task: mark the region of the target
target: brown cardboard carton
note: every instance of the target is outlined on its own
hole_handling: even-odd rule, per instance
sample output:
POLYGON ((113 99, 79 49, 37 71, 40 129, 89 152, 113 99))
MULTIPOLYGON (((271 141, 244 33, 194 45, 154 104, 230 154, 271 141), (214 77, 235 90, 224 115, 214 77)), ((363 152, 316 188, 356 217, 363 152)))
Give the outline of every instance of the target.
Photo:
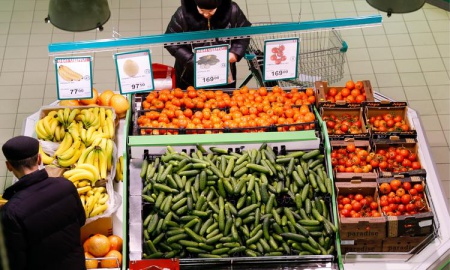
POLYGON ((383 240, 383 244, 382 249, 383 252, 409 252, 413 251, 421 245, 427 237, 423 236, 418 236, 420 237, 389 237, 383 240))
MULTIPOLYGON (((317 81, 315 82, 316 94, 316 106, 319 107, 331 102, 326 100, 326 96, 331 88, 336 88, 339 93, 346 86, 328 86, 328 82, 324 81, 317 81)), ((362 80, 363 84, 366 95, 366 101, 374 102, 374 97, 373 90, 371 84, 369 80, 362 80)), ((344 101, 341 103, 347 104, 349 104, 344 101)))
MULTIPOLYGON (((358 240, 362 239, 367 240, 383 240, 386 236, 386 218, 382 216, 380 217, 363 217, 359 218, 345 217, 339 217, 340 238, 343 240, 358 240)), ((377 183, 373 182, 337 182, 335 184, 339 195, 343 195, 361 193, 363 196, 370 195, 374 196, 374 201, 378 201, 377 183)))
POLYGON ((329 103, 325 105, 320 108, 320 114, 322 118, 326 116, 335 115, 336 117, 340 117, 347 114, 351 116, 357 116, 361 122, 361 133, 349 134, 351 133, 345 134, 333 134, 329 132, 328 135, 331 140, 343 140, 347 138, 363 139, 368 140, 370 136, 369 132, 366 127, 364 122, 363 111, 362 107, 357 103, 358 107, 342 107, 338 105, 329 103))
MULTIPOLYGON (((365 173, 358 173, 338 172, 335 168, 333 171, 336 181, 344 181, 348 182, 354 180, 359 180, 363 182, 376 182, 377 174, 375 170, 371 172, 365 173)), ((370 146, 369 141, 361 140, 355 140, 351 138, 344 140, 334 140, 330 141, 331 146, 332 150, 347 147, 347 145, 353 143, 356 147, 365 149, 370 153, 371 149, 370 146)))
POLYGON ((382 242, 384 241, 379 239, 375 240, 370 240, 358 239, 356 240, 342 240, 341 243, 341 253, 344 254, 351 252, 365 253, 370 252, 381 252, 382 250, 382 242))
POLYGON ((91 236, 98 233, 98 234, 102 234, 106 236, 109 236, 113 234, 113 224, 112 217, 103 217, 105 218, 100 218, 88 224, 84 225, 81 229, 81 239, 82 243, 91 236))

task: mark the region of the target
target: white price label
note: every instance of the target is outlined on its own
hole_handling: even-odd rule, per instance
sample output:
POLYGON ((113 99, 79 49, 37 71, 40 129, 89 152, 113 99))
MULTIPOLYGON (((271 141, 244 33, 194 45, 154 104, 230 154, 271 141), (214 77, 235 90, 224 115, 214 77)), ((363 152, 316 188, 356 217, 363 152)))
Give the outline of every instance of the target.
POLYGON ((55 64, 57 88, 58 100, 71 99, 81 99, 92 98, 92 57, 87 56, 84 57, 55 58, 55 64))
POLYGON ((116 69, 118 77, 120 92, 123 94, 133 93, 152 90, 154 89, 154 85, 152 68, 151 61, 151 55, 149 50, 142 50, 144 51, 139 51, 115 54, 116 64, 116 69))
POLYGON ((294 38, 290 39, 267 40, 265 41, 264 56, 264 81, 269 81, 285 79, 293 79, 297 78, 298 61, 299 51, 299 38, 294 38))
POLYGON ((220 46, 215 46, 196 48, 194 53, 195 65, 194 63, 195 77, 195 87, 198 88, 215 86, 220 85, 226 85, 228 82, 228 54, 229 50, 228 45, 218 45, 220 46))

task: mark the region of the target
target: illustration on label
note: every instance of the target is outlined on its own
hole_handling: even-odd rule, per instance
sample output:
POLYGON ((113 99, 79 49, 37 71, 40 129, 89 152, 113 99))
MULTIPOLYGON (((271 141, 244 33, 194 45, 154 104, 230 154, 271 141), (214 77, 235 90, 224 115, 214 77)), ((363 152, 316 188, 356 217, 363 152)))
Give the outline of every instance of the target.
POLYGON ((278 65, 279 64, 280 64, 287 59, 285 55, 284 54, 285 46, 281 44, 277 47, 273 47, 271 51, 273 53, 270 58, 271 61, 278 65))
POLYGON ((200 68, 205 69, 209 68, 211 66, 216 65, 216 64, 221 61, 216 57, 218 56, 212 54, 210 55, 201 56, 197 62, 200 68))
POLYGON ((63 80, 68 81, 80 81, 83 77, 84 76, 74 71, 70 68, 64 65, 59 65, 58 70, 58 74, 63 80))
POLYGON ((132 77, 136 76, 139 72, 139 65, 134 61, 130 59, 128 59, 124 62, 123 66, 123 70, 126 75, 130 77, 132 77))

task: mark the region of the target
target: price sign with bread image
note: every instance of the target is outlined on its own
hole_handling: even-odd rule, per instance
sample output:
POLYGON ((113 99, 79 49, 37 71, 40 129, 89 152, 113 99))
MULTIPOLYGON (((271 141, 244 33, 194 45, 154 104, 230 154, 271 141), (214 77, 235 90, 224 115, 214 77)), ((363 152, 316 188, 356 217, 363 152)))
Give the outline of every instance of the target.
POLYGON ((92 57, 88 56, 83 57, 75 57, 55 58, 55 66, 58 96, 58 100, 69 99, 85 99, 92 98, 92 57))
POLYGON ((141 50, 143 51, 138 51, 121 53, 115 54, 116 70, 121 94, 135 93, 139 92, 152 90, 154 89, 153 76, 151 61, 151 55, 149 50, 141 50))

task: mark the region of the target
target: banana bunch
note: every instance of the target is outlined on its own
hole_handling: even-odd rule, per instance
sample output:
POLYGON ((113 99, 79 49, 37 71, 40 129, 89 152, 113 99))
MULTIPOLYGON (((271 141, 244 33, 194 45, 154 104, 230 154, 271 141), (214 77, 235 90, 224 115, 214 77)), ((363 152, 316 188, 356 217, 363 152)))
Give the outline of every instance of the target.
POLYGON ((46 154, 42 149, 41 145, 39 145, 39 153, 41 156, 42 161, 44 165, 47 165, 52 164, 55 159, 54 157, 51 157, 46 154))
MULTIPOLYGON (((91 129, 98 132, 98 135, 102 135, 102 137, 106 138, 113 139, 115 135, 115 128, 113 118, 113 113, 111 109, 106 109, 102 107, 93 107, 95 108, 84 109, 77 115, 76 120, 82 122, 85 129, 86 129, 86 133, 91 129)), ((89 138, 90 137, 87 133, 85 137, 89 138)))
POLYGON ((63 109, 58 109, 60 110, 56 111, 58 120, 64 128, 66 128, 74 122, 75 118, 80 112, 80 110, 76 108, 71 110, 70 108, 67 108, 63 109))
POLYGON ((108 171, 110 171, 112 167, 113 153, 113 149, 114 145, 112 140, 104 138, 97 137, 90 146, 83 150, 77 162, 78 166, 86 163, 92 165, 98 169, 99 173, 100 179, 106 179, 108 171))
POLYGON ((92 217, 103 213, 108 207, 107 203, 109 196, 106 191, 106 187, 95 187, 96 182, 99 178, 99 172, 97 168, 90 164, 79 164, 73 169, 66 171, 63 176, 73 182, 73 183, 77 189, 79 195, 87 218, 92 217))
MULTIPOLYGON (((69 144, 64 144, 64 148, 60 148, 63 143, 62 143, 55 153, 55 157, 57 158, 57 163, 62 167, 69 167, 76 163, 80 157, 82 153, 86 146, 82 143, 80 138, 76 138, 72 140, 72 145, 71 143, 67 149, 65 149, 65 147, 69 144), (59 153, 58 150, 62 150, 59 153)), ((69 132, 68 136, 72 137, 69 132)))
POLYGON ((59 123, 56 117, 56 113, 55 111, 51 111, 48 115, 41 119, 40 119, 36 125, 35 129, 38 139, 40 139, 48 141, 55 141, 61 135, 59 125, 59 123))
POLYGON ((58 68, 58 73, 60 77, 66 81, 80 81, 83 77, 82 75, 74 71, 70 68, 64 65, 60 65, 58 68))
POLYGON ((123 156, 120 156, 118 160, 117 161, 116 168, 115 181, 118 182, 123 181, 123 156))

